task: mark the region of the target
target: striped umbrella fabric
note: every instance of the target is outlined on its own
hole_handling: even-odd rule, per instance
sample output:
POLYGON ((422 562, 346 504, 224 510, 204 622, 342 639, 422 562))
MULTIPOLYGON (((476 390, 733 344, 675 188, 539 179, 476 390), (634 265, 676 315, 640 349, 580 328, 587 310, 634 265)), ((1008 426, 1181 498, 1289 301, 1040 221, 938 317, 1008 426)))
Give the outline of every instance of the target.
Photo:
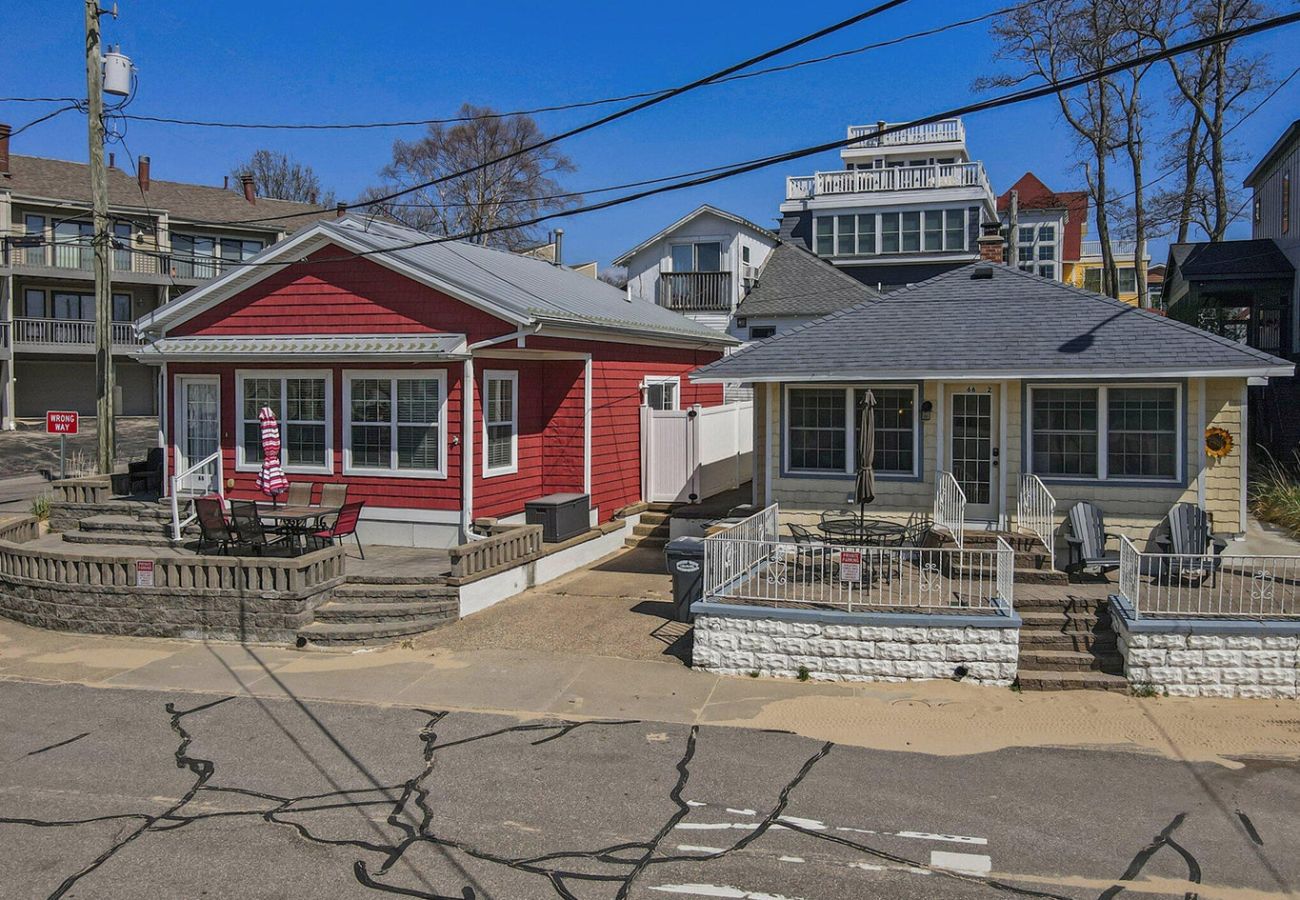
POLYGON ((257 487, 264 494, 273 498, 288 489, 288 481, 281 465, 281 442, 279 425, 274 412, 270 407, 264 406, 259 413, 263 457, 262 466, 257 477, 257 487))

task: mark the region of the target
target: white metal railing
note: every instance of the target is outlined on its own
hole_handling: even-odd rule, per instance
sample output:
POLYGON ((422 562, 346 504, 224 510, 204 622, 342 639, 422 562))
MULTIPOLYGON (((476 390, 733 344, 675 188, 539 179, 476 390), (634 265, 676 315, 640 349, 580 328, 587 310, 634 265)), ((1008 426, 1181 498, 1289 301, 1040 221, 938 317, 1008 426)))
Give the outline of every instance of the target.
POLYGON ((755 545, 779 541, 779 505, 774 503, 722 531, 706 537, 704 543, 704 596, 708 597, 711 584, 715 591, 724 588, 727 581, 753 569, 759 562, 757 558, 750 558, 749 552, 756 549, 755 545), (724 538, 736 542, 723 544, 724 538))
POLYGON ((1148 553, 1139 551, 1128 537, 1121 537, 1120 593, 1127 600, 1135 619, 1146 616, 1263 619, 1300 619, 1300 556, 1285 556, 1148 553))
POLYGON ((932 517, 936 528, 946 529, 959 549, 963 548, 964 536, 964 520, 966 497, 964 492, 951 472, 939 471, 936 475, 933 511, 932 517))
POLYGON ((1010 613, 1014 606, 1014 551, 1001 536, 996 547, 973 549, 855 546, 743 539, 728 531, 706 539, 704 600, 779 607, 824 608, 848 612, 879 611, 943 613, 1010 613))
POLYGON ((1036 535, 1048 550, 1050 569, 1055 570, 1055 514, 1056 500, 1039 477, 1032 474, 1024 474, 1021 478, 1017 502, 1016 524, 1020 530, 1036 535))
POLYGON ((818 172, 811 176, 793 176, 787 178, 787 200, 796 200, 831 194, 848 194, 964 187, 979 187, 991 192, 983 164, 977 162, 818 172))
POLYGON ((173 539, 179 542, 182 538, 183 529, 197 519, 197 512, 191 508, 190 514, 182 521, 180 510, 180 496, 183 492, 188 496, 214 491, 219 494, 224 494, 224 474, 222 452, 219 447, 218 450, 183 471, 172 476, 170 482, 170 499, 173 539), (196 490, 189 484, 188 478, 209 472, 213 473, 205 482, 200 484, 196 490))
MULTIPOLYGON (((91 320, 67 319, 14 318, 12 342, 18 344, 55 346, 68 345, 95 345, 95 322, 91 320)), ((113 344, 121 346, 142 346, 144 342, 137 334, 131 322, 115 322, 110 325, 113 344)))
MULTIPOLYGON (((857 139, 849 148, 867 148, 936 143, 965 142, 964 124, 959 118, 953 118, 907 128, 877 137, 870 137, 880 129, 880 125, 849 125, 847 136, 852 139, 857 139)), ((898 123, 884 123, 886 128, 898 123)))
MULTIPOLYGON (((1136 252, 1136 242, 1131 240, 1112 240, 1110 243, 1113 256, 1120 260, 1133 258, 1136 252)), ((1081 258, 1102 258, 1102 241, 1082 241, 1081 246, 1081 258)))

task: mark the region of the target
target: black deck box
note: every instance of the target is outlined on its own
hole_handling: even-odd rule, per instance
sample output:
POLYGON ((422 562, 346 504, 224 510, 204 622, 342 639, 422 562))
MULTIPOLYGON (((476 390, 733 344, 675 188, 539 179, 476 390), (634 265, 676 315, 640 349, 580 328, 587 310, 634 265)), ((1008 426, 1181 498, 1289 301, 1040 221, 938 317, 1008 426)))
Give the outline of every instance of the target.
POLYGON ((527 502, 525 508, 526 524, 538 524, 543 526, 543 541, 547 543, 561 542, 586 532, 590 527, 590 504, 589 495, 576 493, 557 493, 527 502))

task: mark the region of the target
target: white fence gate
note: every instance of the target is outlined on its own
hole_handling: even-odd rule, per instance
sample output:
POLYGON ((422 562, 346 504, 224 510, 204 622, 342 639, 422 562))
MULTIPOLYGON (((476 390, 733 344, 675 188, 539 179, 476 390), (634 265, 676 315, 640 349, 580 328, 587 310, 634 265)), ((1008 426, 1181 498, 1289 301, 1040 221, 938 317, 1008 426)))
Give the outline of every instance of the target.
POLYGON ((685 410, 658 410, 643 406, 641 410, 642 454, 642 480, 644 499, 650 502, 695 502, 741 485, 752 478, 753 402, 741 402, 706 408, 695 407, 685 410))

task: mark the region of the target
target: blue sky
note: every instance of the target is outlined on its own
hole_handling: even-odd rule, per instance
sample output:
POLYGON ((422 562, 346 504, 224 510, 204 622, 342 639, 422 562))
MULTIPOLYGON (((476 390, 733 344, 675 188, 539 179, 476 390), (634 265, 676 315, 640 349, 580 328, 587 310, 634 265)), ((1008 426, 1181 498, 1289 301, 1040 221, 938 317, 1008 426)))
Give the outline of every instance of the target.
MULTIPOLYGON (((339 2, 118 0, 119 19, 105 19, 105 41, 120 43, 139 69, 138 113, 237 121, 350 121, 453 115, 462 102, 512 109, 626 93, 684 82, 859 11, 865 2, 753 3, 736 6, 666 1, 651 7, 618 2, 518 3, 339 2)), ((986 26, 981 24, 835 62, 698 91, 561 144, 578 166, 566 185, 586 189, 728 163, 841 137, 847 124, 913 118, 971 101, 973 79, 998 69, 986 26)), ((151 155, 154 178, 217 184, 235 161, 264 146, 287 151, 315 168, 325 184, 347 199, 374 181, 395 137, 414 138, 421 129, 313 133, 222 131, 135 122, 125 137, 131 153, 151 155)), ((767 225, 774 223, 786 176, 840 167, 834 152, 721 182, 566 220, 566 258, 609 260, 701 202, 713 203, 767 225)), ((84 95, 81 0, 10 0, 0 5, 0 96, 84 95)), ((1051 98, 967 118, 970 152, 984 161, 999 193, 1029 168, 1058 190, 1080 186, 1070 135, 1051 98)), ((995 0, 916 0, 782 58, 795 59, 858 46, 1004 6, 995 0)), ((1300 79, 1295 80, 1235 134, 1245 160, 1253 161, 1268 148, 1300 108, 1300 79)), ((69 114, 14 138, 13 152, 85 160, 85 118, 69 114)), ((1297 26, 1252 39, 1251 45, 1272 53, 1276 69, 1289 71, 1296 63, 1297 26)), ((555 132, 595 117, 597 110, 578 110, 539 116, 542 128, 555 132)), ((0 104, 0 120, 19 125, 45 109, 34 104, 0 104)), ((1229 236, 1248 237, 1250 228, 1241 221, 1229 236)))

